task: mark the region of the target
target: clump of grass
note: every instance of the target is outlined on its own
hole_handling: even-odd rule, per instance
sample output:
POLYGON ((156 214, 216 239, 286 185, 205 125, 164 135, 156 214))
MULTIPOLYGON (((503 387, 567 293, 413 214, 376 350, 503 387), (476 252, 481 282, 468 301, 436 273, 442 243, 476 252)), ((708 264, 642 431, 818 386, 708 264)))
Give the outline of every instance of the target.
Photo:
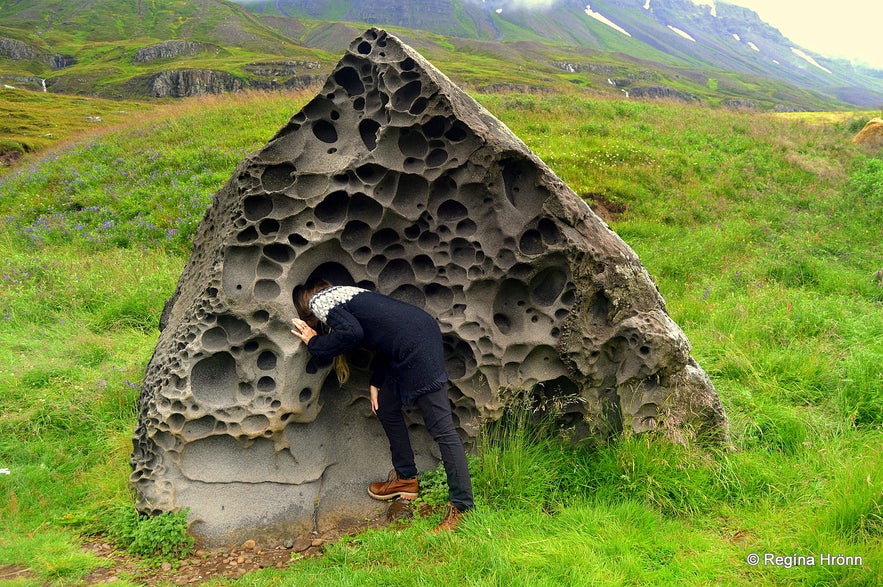
MULTIPOLYGON (((545 508, 554 506, 566 500, 573 450, 565 441, 558 421, 568 403, 568 398, 546 399, 527 390, 506 393, 502 416, 498 420, 484 422, 477 441, 478 465, 474 480, 475 489, 484 504, 494 506, 545 508)), ((569 398, 575 402, 579 398, 569 398)))
POLYGON ((825 510, 824 523, 827 528, 853 544, 859 544, 883 539, 883 454, 878 446, 869 446, 864 458, 846 467, 842 474, 835 477, 827 491, 827 506, 825 510))

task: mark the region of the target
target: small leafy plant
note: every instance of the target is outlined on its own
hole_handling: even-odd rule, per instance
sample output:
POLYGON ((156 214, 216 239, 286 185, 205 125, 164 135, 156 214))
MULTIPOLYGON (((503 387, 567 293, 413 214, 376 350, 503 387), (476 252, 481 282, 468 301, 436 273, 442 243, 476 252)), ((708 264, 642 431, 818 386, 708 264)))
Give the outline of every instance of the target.
POLYGON ((132 554, 147 557, 158 557, 162 559, 182 558, 193 552, 194 540, 187 532, 187 509, 177 512, 164 513, 156 516, 144 516, 131 507, 121 506, 115 510, 108 524, 108 536, 120 546, 124 547, 132 554))

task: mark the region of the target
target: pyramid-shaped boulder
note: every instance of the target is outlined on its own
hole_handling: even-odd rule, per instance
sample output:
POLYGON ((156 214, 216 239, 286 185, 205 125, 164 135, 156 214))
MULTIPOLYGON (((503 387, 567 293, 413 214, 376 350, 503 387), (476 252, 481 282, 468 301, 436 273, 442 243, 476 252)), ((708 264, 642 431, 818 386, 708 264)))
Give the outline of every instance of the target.
MULTIPOLYGON (((304 345, 290 333, 294 287, 320 275, 337 284, 356 284, 418 305, 437 318, 443 332, 455 419, 467 446, 483 420, 498 418, 508 397, 528 395, 537 404, 557 405, 561 422, 581 436, 657 430, 677 439, 697 432, 725 438, 726 419, 712 383, 691 357, 688 340, 666 312, 664 301, 636 255, 603 221, 505 126, 413 50, 385 31, 370 29, 354 41, 319 93, 263 148, 247 157, 215 198, 196 234, 191 257, 163 316, 161 337, 146 372, 134 442, 132 482, 141 511, 153 513, 189 507, 193 531, 211 543, 231 542, 247 537, 323 529, 350 517, 361 520, 374 506, 365 493, 365 483, 382 478, 389 469, 388 444, 367 400, 367 356, 350 356, 354 376, 342 387, 329 369, 316 369, 304 345)), ((419 466, 434 467, 437 461, 419 415, 409 414, 419 466)))

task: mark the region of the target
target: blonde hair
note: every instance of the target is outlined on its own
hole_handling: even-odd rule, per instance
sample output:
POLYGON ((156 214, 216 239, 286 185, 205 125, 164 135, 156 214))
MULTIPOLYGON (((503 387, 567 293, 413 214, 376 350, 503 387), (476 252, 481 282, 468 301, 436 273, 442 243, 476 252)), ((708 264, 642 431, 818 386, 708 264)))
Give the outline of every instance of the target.
MULTIPOLYGON (((300 287, 296 288, 293 295, 295 308, 300 318, 305 321, 316 317, 310 308, 309 302, 312 297, 319 292, 332 286, 330 282, 324 279, 320 279, 307 286, 300 287)), ((332 365, 338 380, 341 384, 345 384, 349 380, 350 374, 350 370, 348 362, 345 355, 336 355, 333 360, 332 365)))

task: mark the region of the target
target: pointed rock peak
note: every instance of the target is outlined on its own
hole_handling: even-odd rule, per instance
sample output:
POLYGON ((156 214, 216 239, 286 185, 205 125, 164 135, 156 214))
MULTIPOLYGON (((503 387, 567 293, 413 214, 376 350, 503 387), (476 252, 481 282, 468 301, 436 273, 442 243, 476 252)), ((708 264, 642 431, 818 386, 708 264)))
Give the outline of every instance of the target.
MULTIPOLYGON (((246 158, 215 198, 198 230, 190 260, 164 313, 162 333, 144 379, 131 477, 141 511, 156 512, 189 507, 196 532, 209 542, 239 540, 259 532, 327 527, 348 516, 363 516, 374 508, 361 486, 385 474, 388 443, 371 413, 367 392, 371 356, 363 352, 350 355, 351 379, 341 387, 330 369, 317 367, 304 345, 290 333, 295 287, 318 278, 377 291, 425 309, 441 325, 456 425, 465 439, 475 438, 481 420, 498 418, 509 401, 545 410, 578 436, 659 430, 677 440, 694 430, 726 438, 726 420, 712 383, 691 357, 688 340, 666 312, 663 300, 633 251, 511 131, 408 46, 382 30, 370 29, 354 41, 320 92, 261 149, 246 158)), ((421 467, 434 466, 433 446, 420 420, 412 421, 412 441, 421 467)))

